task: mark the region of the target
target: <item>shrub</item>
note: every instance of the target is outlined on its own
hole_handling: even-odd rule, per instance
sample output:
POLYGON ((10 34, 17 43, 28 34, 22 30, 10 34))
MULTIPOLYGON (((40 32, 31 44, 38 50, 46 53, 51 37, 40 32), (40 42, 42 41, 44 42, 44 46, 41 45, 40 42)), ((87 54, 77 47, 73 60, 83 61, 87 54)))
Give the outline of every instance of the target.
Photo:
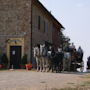
POLYGON ((1 64, 7 65, 8 63, 8 59, 6 54, 3 54, 1 57, 1 64))
POLYGON ((1 63, 1 57, 2 55, 0 53, 0 65, 1 63))
POLYGON ((7 68, 8 63, 8 59, 6 54, 3 54, 1 57, 0 64, 2 67, 3 68, 7 68))
POLYGON ((27 55, 26 54, 22 57, 21 61, 21 64, 22 68, 25 68, 25 66, 27 63, 27 55))

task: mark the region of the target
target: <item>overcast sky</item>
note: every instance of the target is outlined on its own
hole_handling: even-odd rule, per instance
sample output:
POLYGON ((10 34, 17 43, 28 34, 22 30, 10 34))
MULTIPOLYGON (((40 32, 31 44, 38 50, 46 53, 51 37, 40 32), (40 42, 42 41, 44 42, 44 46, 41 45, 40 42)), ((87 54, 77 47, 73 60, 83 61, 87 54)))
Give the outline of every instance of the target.
POLYGON ((50 11, 51 11, 51 12, 60 23, 66 28, 64 32, 65 35, 70 37, 72 43, 73 41, 76 46, 77 49, 79 45, 80 46, 83 48, 83 49, 85 53, 84 56, 84 60, 86 60, 86 59, 90 54, 90 38, 89 40, 90 36, 89 38, 90 32, 90 0, 40 0, 38 1, 42 2, 45 7, 50 11))

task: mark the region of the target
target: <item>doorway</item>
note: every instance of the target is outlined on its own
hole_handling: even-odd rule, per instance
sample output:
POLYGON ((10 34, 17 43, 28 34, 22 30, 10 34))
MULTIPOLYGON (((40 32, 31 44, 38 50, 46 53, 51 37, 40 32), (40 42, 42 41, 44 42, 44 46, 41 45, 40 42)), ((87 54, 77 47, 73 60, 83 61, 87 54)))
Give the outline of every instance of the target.
POLYGON ((18 69, 22 68, 20 67, 21 65, 21 54, 22 50, 21 52, 21 46, 10 46, 10 68, 18 69))

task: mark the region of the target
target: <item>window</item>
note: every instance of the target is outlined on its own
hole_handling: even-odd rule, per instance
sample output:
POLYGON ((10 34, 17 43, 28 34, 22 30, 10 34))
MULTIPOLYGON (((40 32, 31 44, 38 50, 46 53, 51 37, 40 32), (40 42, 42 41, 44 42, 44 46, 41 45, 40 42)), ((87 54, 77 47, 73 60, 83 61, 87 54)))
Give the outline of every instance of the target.
POLYGON ((43 28, 44 26, 43 32, 47 33, 48 29, 48 22, 44 20, 44 24, 43 28))
POLYGON ((38 28, 40 31, 40 26, 41 20, 39 19, 41 19, 39 15, 38 17, 38 28))
POLYGON ((46 22, 45 27, 45 31, 47 34, 48 28, 48 22, 46 22))
POLYGON ((44 20, 44 33, 46 30, 46 22, 44 20))

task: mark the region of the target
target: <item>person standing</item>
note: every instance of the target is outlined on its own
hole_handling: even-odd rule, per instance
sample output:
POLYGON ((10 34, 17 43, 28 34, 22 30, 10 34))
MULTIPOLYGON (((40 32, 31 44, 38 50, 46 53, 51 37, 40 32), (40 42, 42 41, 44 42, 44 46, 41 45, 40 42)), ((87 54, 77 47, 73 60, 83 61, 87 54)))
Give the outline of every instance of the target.
POLYGON ((57 65, 56 63, 58 71, 60 72, 63 68, 63 59, 64 55, 62 50, 63 49, 59 47, 56 53, 56 61, 57 65))
POLYGON ((67 70, 70 71, 71 61, 71 56, 70 52, 64 51, 64 55, 63 64, 63 71, 67 70))
POLYGON ((74 43, 71 43, 70 47, 71 49, 75 49, 75 47, 74 43))
POLYGON ((80 71, 83 72, 84 63, 83 60, 83 55, 84 53, 82 48, 81 47, 80 45, 77 51, 78 57, 78 63, 80 63, 81 67, 80 66, 80 71))
POLYGON ((84 53, 82 48, 81 47, 80 45, 77 51, 78 55, 78 59, 80 63, 81 62, 83 61, 83 53, 84 53))

